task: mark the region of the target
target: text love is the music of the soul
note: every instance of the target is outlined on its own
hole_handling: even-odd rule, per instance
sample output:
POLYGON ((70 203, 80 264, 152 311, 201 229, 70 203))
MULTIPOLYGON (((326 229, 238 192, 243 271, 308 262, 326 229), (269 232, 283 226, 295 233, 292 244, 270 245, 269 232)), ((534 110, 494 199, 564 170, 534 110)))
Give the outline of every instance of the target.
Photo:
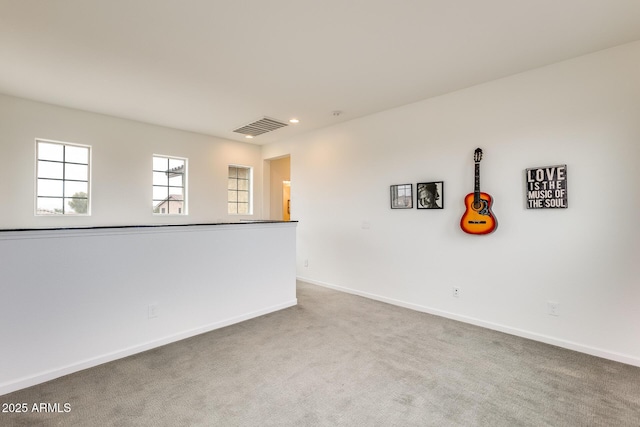
POLYGON ((526 181, 527 209, 533 209, 556 208, 567 208, 567 165, 559 165, 557 166, 552 166, 526 169, 526 181))

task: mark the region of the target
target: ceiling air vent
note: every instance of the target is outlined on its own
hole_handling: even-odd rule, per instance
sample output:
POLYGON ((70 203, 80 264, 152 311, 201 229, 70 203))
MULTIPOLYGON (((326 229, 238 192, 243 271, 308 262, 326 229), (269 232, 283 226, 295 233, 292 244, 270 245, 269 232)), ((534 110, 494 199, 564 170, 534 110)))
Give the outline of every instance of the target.
POLYGON ((234 132, 239 133, 244 135, 257 136, 269 132, 276 130, 283 127, 288 126, 288 124, 268 117, 263 117, 263 118, 234 130, 234 132))

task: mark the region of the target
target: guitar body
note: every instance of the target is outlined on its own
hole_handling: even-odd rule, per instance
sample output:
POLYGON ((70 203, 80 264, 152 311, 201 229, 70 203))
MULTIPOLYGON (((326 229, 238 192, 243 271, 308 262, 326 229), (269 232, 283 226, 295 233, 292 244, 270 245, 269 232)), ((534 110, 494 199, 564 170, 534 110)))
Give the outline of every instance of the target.
POLYGON ((463 231, 470 234, 482 235, 492 233, 497 227, 497 221, 491 210, 493 199, 489 194, 480 191, 478 203, 474 202, 475 197, 475 193, 469 193, 464 200, 466 208, 465 212, 461 218, 460 225, 463 231))

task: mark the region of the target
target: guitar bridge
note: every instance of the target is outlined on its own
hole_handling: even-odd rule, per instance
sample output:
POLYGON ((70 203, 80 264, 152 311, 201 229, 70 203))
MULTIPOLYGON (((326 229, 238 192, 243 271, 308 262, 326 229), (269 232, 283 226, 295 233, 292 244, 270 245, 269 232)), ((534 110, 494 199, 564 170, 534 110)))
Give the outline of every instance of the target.
POLYGON ((476 220, 469 220, 468 223, 471 224, 486 224, 487 222, 483 220, 480 221, 476 220))

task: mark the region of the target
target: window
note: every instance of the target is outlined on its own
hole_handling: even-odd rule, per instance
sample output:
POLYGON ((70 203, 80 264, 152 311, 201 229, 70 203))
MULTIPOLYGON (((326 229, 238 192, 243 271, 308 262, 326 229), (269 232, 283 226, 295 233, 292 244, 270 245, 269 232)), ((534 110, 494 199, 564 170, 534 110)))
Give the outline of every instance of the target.
POLYGON ((66 143, 41 140, 36 140, 36 156, 37 160, 36 171, 36 215, 90 215, 89 197, 90 167, 90 147, 66 143))
POLYGON ((251 214, 251 191, 252 169, 248 167, 239 166, 235 166, 229 166, 228 183, 228 214, 251 214))
POLYGON ((176 158, 160 156, 153 156, 153 212, 156 214, 186 214, 186 176, 187 159, 176 158))

